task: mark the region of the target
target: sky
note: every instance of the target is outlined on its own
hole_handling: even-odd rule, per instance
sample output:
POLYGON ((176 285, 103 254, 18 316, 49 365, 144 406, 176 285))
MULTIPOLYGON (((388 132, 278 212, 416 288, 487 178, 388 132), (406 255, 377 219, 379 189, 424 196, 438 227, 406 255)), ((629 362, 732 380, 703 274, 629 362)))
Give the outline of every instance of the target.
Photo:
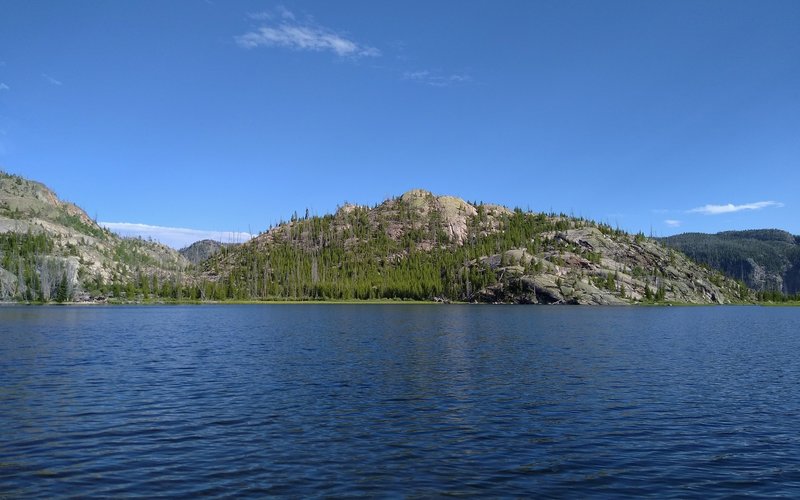
POLYGON ((246 1, 0 1, 0 169, 42 182, 116 231, 153 237, 176 247, 204 237, 238 242, 298 213, 326 214, 346 202, 373 205, 413 188, 531 210, 571 214, 654 235, 775 227, 800 235, 800 2, 794 0, 556 1, 246 1))

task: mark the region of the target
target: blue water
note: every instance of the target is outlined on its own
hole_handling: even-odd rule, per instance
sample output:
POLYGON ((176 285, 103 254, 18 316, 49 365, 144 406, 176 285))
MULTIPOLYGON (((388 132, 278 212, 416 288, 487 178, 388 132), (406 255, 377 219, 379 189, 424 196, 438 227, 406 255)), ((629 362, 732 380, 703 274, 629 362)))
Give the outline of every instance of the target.
POLYGON ((0 307, 0 498, 158 496, 418 496, 657 497, 800 496, 800 308, 628 308, 407 305, 272 305, 268 306, 101 307, 0 307))

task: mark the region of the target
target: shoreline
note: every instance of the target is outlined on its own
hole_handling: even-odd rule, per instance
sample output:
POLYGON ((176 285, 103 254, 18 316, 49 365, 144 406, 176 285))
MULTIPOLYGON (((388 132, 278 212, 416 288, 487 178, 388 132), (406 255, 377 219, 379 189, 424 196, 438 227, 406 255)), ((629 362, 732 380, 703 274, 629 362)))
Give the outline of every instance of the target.
POLYGON ((81 302, 26 302, 0 301, 0 307, 7 306, 123 306, 173 306, 194 305, 198 306, 241 305, 393 305, 477 305, 546 306, 595 307, 701 307, 751 306, 774 307, 800 307, 800 302, 772 303, 761 303, 753 302, 722 304, 711 303, 707 304, 668 302, 655 303, 651 302, 644 302, 603 306, 598 304, 526 304, 475 302, 463 302, 455 301, 449 302, 389 299, 345 300, 279 300, 242 300, 220 301, 148 301, 132 302, 118 301, 95 302, 91 301, 81 302))

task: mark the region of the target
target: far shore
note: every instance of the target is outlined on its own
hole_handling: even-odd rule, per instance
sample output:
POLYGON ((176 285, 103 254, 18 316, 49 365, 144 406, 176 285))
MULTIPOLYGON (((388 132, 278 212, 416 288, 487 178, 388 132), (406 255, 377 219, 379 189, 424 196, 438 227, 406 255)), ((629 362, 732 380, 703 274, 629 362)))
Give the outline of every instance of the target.
MULTIPOLYGON (((288 305, 307 304, 362 304, 366 305, 375 304, 432 304, 439 305, 444 303, 437 301, 403 300, 382 299, 352 300, 237 300, 215 301, 171 300, 123 301, 100 301, 50 302, 0 301, 0 306, 26 305, 33 306, 150 306, 173 305, 261 305, 284 304, 288 305)), ((465 302, 450 302, 454 304, 469 304, 465 302)))
MULTIPOLYGON (((39 306, 140 306, 219 305, 322 305, 326 304, 337 305, 449 305, 541 305, 576 306, 572 304, 515 304, 449 301, 445 302, 429 300, 425 301, 417 300, 387 299, 315 300, 288 300, 275 299, 271 300, 237 300, 215 301, 154 300, 144 301, 92 301, 70 302, 24 302, 0 301, 0 307, 20 305, 39 306)), ((792 302, 768 302, 760 303, 756 302, 725 304, 703 304, 668 302, 645 302, 606 306, 605 307, 664 307, 749 306, 782 307, 800 307, 800 301, 792 302)), ((604 307, 597 304, 583 307, 604 307)))

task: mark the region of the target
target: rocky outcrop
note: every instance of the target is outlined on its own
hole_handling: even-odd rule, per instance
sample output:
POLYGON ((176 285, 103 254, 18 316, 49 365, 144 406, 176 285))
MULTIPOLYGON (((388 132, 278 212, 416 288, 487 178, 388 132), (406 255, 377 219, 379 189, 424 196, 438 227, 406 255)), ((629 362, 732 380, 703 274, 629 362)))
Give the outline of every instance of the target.
POLYGON ((500 254, 487 256, 471 264, 490 266, 500 278, 498 282, 478 292, 473 301, 551 304, 576 304, 615 305, 657 300, 667 302, 701 304, 734 302, 744 299, 731 282, 709 272, 683 255, 660 245, 652 240, 616 233, 604 233, 595 225, 542 234, 543 240, 550 243, 548 250, 536 255, 529 253, 527 249, 513 249, 500 254))
POLYGON ((433 220, 436 225, 440 227, 448 243, 463 244, 466 239, 468 228, 467 224, 469 219, 477 214, 476 208, 472 205, 459 198, 451 196, 434 196, 431 192, 420 189, 414 189, 403 194, 397 201, 406 205, 406 209, 411 213, 415 214, 416 218, 423 221, 433 220))

